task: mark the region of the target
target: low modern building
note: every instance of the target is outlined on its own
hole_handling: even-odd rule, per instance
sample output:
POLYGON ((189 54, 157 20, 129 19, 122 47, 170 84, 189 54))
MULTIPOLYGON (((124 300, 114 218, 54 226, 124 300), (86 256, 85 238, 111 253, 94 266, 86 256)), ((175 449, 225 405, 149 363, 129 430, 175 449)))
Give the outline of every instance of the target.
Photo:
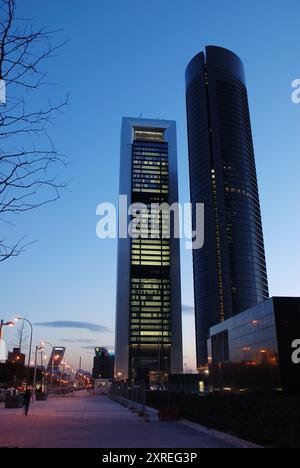
POLYGON ((95 347, 95 354, 92 375, 94 379, 113 379, 114 375, 114 356, 110 354, 106 348, 100 347, 95 347))
POLYGON ((211 328, 208 341, 210 385, 211 391, 231 391, 235 392, 256 391, 283 391, 290 394, 300 393, 300 298, 282 297, 274 297, 231 318, 211 328))
POLYGON ((25 365, 25 354, 21 353, 21 352, 20 348, 13 348, 13 350, 12 352, 8 352, 8 357, 7 362, 12 362, 10 363, 17 364, 23 366, 25 365))
POLYGON ((53 370, 56 373, 60 372, 66 349, 65 347, 54 347, 51 354, 47 368, 47 371, 50 372, 53 370))

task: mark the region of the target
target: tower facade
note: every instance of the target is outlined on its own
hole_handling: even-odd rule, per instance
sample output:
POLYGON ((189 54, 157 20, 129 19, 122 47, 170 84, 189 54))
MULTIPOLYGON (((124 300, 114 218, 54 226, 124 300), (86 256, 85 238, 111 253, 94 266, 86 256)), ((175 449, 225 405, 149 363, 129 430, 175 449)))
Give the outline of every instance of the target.
POLYGON ((205 239, 204 248, 193 251, 197 358, 198 367, 207 364, 207 341, 209 328, 269 298, 259 197, 244 67, 240 59, 234 53, 219 47, 210 46, 193 58, 186 69, 186 93, 191 195, 191 203, 205 203, 205 239))
MULTIPOLYGON (((157 220, 154 228, 146 213, 143 225, 136 228, 134 236, 119 235, 118 246, 117 299, 116 326, 115 377, 120 380, 128 379, 162 381, 171 373, 182 372, 181 284, 180 279, 180 257, 179 240, 170 235, 167 239, 163 234, 166 221, 163 211, 157 210, 157 220), (150 236, 145 230, 145 226, 152 228, 150 236)), ((128 226, 133 221, 129 207, 142 205, 149 209, 164 203, 171 204, 178 202, 177 158, 176 137, 176 123, 171 121, 124 118, 122 126, 120 175, 120 195, 127 196, 125 208, 128 226)))

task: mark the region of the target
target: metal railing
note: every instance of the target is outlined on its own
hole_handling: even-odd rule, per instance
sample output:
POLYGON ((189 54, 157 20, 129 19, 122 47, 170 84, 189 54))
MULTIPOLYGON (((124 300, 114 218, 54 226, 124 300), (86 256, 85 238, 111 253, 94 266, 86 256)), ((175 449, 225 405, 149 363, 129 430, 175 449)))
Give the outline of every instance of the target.
POLYGON ((110 394, 111 398, 127 408, 133 412, 137 413, 140 417, 147 417, 146 398, 146 387, 144 382, 113 382, 110 394))

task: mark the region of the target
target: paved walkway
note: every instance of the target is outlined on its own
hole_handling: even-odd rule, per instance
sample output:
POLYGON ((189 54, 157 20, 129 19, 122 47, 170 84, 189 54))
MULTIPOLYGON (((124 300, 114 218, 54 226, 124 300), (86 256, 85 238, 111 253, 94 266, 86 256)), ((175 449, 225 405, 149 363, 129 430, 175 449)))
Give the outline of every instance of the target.
POLYGON ((83 392, 64 398, 52 398, 45 402, 34 402, 30 409, 29 417, 24 416, 22 410, 9 410, 0 405, 0 447, 41 448, 231 448, 236 446, 214 436, 176 422, 145 421, 105 396, 90 396, 83 392))

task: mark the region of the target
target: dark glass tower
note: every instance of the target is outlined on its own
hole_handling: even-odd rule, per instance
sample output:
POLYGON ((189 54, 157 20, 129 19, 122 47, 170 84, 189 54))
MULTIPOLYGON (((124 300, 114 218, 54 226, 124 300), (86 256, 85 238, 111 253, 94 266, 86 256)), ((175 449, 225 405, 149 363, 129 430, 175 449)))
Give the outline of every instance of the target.
POLYGON ((192 203, 205 203, 205 239, 204 248, 193 251, 194 271, 197 359, 198 367, 207 364, 207 340, 209 328, 263 301, 268 298, 268 286, 259 198, 245 75, 242 61, 233 53, 220 47, 208 46, 205 51, 196 55, 188 65, 186 73, 186 91, 191 193, 192 203))

